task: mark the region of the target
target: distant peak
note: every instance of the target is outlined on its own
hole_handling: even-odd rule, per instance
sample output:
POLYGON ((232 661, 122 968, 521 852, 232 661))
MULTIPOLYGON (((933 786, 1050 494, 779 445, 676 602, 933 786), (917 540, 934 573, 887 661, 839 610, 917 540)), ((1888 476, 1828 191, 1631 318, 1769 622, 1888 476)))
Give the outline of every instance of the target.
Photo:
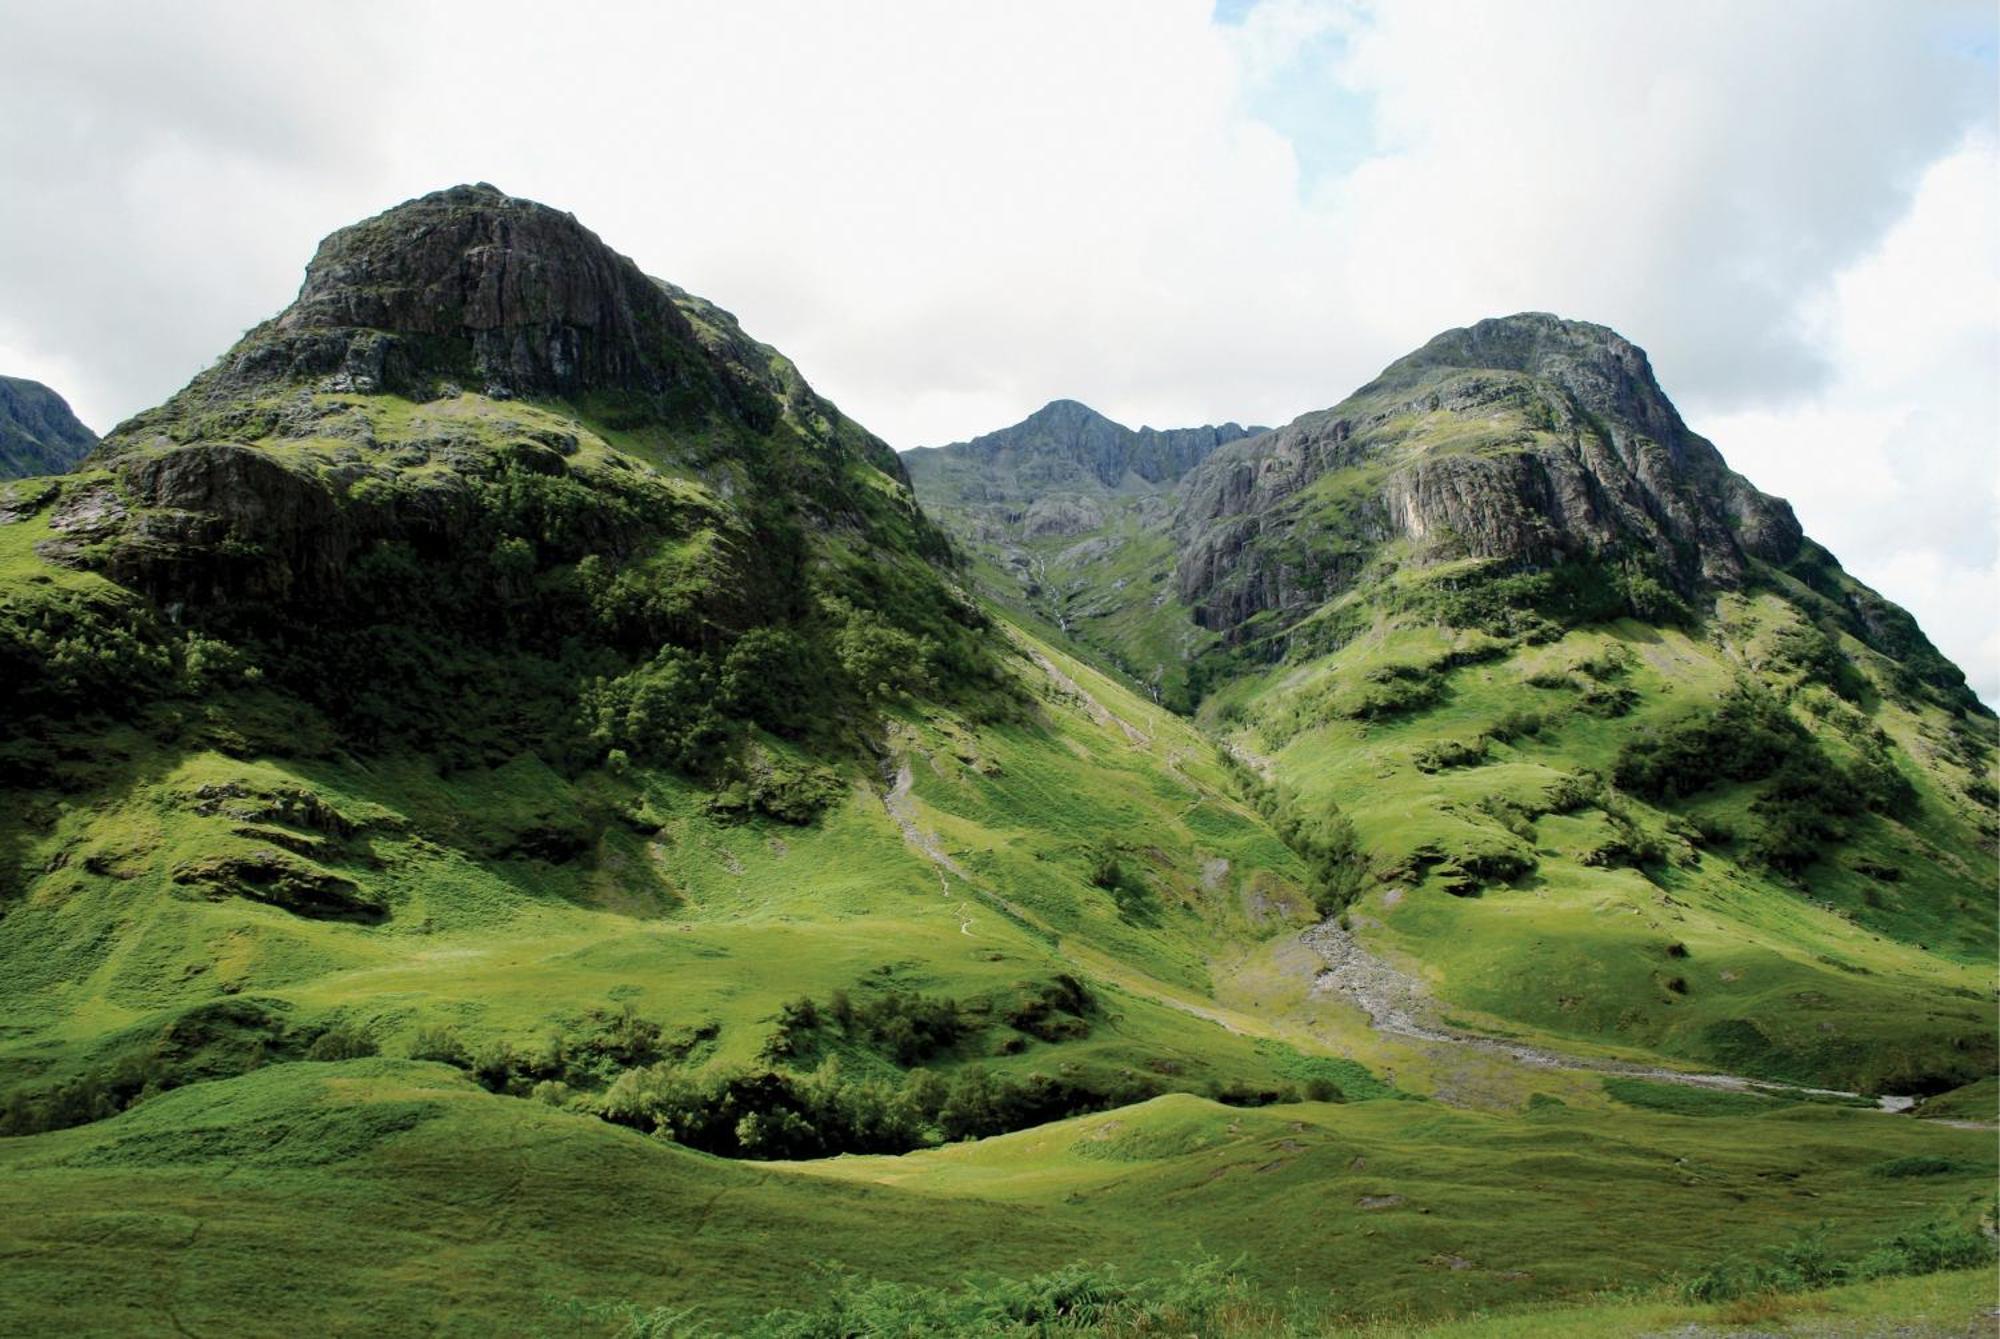
POLYGON ((1059 398, 1050 401, 1022 421, 1022 426, 1033 424, 1092 422, 1113 423, 1107 417, 1080 401, 1066 398, 1059 398))

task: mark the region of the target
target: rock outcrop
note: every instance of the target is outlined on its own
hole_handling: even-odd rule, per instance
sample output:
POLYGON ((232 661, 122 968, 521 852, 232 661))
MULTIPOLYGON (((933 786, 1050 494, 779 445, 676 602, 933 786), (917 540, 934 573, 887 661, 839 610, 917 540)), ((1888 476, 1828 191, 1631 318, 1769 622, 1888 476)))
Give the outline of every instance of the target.
POLYGON ((97 436, 76 418, 66 401, 52 389, 36 381, 0 376, 0 480, 67 473, 97 445, 97 436))
POLYGON ((1616 554, 1637 557, 1682 593, 1741 584, 1748 556, 1786 563, 1803 538, 1789 507, 1730 471, 1712 444, 1688 430, 1656 382, 1643 351, 1604 327, 1531 312, 1444 333, 1392 366, 1340 405, 1215 452, 1185 480, 1176 521, 1176 588, 1204 625, 1227 632, 1267 609, 1300 615, 1355 579, 1382 544, 1403 539, 1417 562, 1474 557, 1544 565, 1616 554))
MULTIPOLYGON (((104 441, 103 460, 119 483, 101 485, 100 526, 54 544, 49 556, 72 554, 161 602, 196 606, 234 599, 325 600, 339 589, 354 557, 388 541, 424 557, 451 553, 481 529, 481 485, 510 470, 588 482, 552 544, 567 558, 623 559, 651 540, 684 530, 687 509, 625 458, 585 461, 577 453, 589 430, 562 418, 573 410, 622 430, 649 431, 730 493, 756 473, 819 524, 865 530, 876 499, 847 474, 856 455, 903 487, 908 477, 895 453, 814 393, 786 360, 745 334, 725 310, 645 274, 569 214, 479 184, 437 191, 332 234, 318 246, 296 300, 164 405, 123 423, 104 441), (470 396, 481 406, 414 433, 378 404, 455 405, 470 396), (774 432, 802 450, 802 470, 778 472, 768 444, 774 432), (272 444, 337 445, 310 470, 272 444)), ((901 510, 921 549, 942 553, 942 541, 907 500, 901 510)))
POLYGON ((722 375, 670 293, 568 214, 481 184, 435 192, 333 233, 319 245, 294 304, 255 330, 177 400, 207 402, 233 400, 275 382, 312 384, 328 391, 383 391, 426 399, 458 386, 497 397, 626 393, 668 417, 686 419, 722 408, 767 427, 776 408, 743 381, 722 375))

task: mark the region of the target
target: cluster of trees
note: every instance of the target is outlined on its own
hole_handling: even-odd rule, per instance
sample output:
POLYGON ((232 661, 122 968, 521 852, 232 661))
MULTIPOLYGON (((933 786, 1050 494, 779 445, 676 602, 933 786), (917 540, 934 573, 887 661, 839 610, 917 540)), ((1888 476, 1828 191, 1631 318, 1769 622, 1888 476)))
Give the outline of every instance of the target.
POLYGON ((500 1038, 469 1048, 450 1026, 419 1027, 407 1051, 410 1059, 441 1062, 467 1071, 489 1091, 516 1096, 538 1095, 551 1100, 566 1100, 575 1093, 601 1089, 631 1069, 659 1063, 683 1063, 714 1040, 720 1029, 712 1022, 667 1035, 660 1023, 641 1017, 628 1004, 615 1008, 592 1008, 569 1027, 552 1029, 539 1043, 521 1047, 500 1038))
POLYGON ((834 1059, 803 1078, 774 1068, 694 1073, 670 1062, 626 1071, 593 1105, 604 1119, 658 1134, 685 1145, 723 1156, 756 1159, 793 1159, 848 1153, 900 1153, 949 1141, 998 1134, 1147 1099, 1162 1091, 1156 1080, 1135 1074, 1097 1081, 1033 1073, 1017 1079, 969 1067, 948 1075, 918 1068, 895 1080, 875 1078, 850 1079, 834 1059))
POLYGON ((1328 800, 1315 812, 1307 812, 1290 786, 1270 784, 1226 749, 1219 748, 1216 756, 1248 803, 1270 823, 1276 834, 1307 866, 1310 894, 1320 915, 1334 915, 1352 903, 1367 882, 1367 864, 1352 822, 1328 800))
POLYGON ((1837 762, 1769 690, 1749 679, 1739 681, 1714 707, 1692 712, 1667 726, 1636 735, 1623 745, 1613 771, 1618 787, 1657 802, 1690 797, 1722 782, 1761 782, 1763 790, 1751 805, 1761 824, 1750 845, 1753 856, 1774 870, 1796 874, 1847 835, 1846 820, 1871 809, 1896 815, 1908 814, 1917 802, 1915 788, 1896 765, 1887 742, 1866 735, 1855 740, 1856 756, 1846 765, 1837 762))
POLYGON ((1013 995, 1002 1000, 982 999, 970 1003, 894 988, 857 996, 844 989, 834 990, 825 1004, 803 996, 782 1005, 763 1052, 765 1060, 795 1065, 815 1063, 835 1043, 864 1050, 906 1069, 951 1052, 967 1039, 985 1030, 996 1017, 1017 1032, 1051 1043, 1087 1036, 1099 1004, 1081 979, 1059 972, 1052 980, 1018 985, 1013 995))
POLYGON ((894 989, 857 1001, 848 991, 835 990, 824 1007, 804 995, 781 1006, 774 1032, 766 1042, 764 1055, 773 1061, 811 1061, 822 1052, 832 1030, 845 1040, 876 1052, 904 1068, 919 1064, 955 1047, 961 1040, 984 1026, 984 1019, 974 1019, 957 1000, 894 989))
MULTIPOLYGON (((1081 979, 1060 973, 1051 980, 1020 985, 1011 996, 965 1003, 893 988, 860 996, 837 990, 824 1004, 804 996, 783 1005, 759 1065, 702 1067, 701 1055, 718 1031, 713 1023, 672 1037, 628 1008, 591 1010, 579 1023, 528 1048, 497 1041, 469 1049, 449 1027, 422 1027, 409 1047, 410 1058, 442 1062, 464 1070, 490 1091, 568 1106, 720 1156, 754 1159, 793 1159, 849 1153, 899 1153, 950 1141, 999 1134, 1148 1099, 1165 1090, 1159 1078, 1135 1072, 1007 1076, 977 1065, 942 1072, 920 1067, 885 1074, 883 1061, 905 1067, 941 1057, 998 1020, 1023 1034, 1057 1042, 1085 1035, 1101 1006, 1081 979)), ((1234 1083, 1208 1088, 1214 1099, 1245 1107, 1301 1100, 1298 1085, 1234 1083)), ((328 1059, 373 1053, 372 1042, 341 1028, 328 1033, 328 1059)), ((1311 1100, 1340 1100, 1338 1087, 1316 1078, 1304 1087, 1311 1100)))

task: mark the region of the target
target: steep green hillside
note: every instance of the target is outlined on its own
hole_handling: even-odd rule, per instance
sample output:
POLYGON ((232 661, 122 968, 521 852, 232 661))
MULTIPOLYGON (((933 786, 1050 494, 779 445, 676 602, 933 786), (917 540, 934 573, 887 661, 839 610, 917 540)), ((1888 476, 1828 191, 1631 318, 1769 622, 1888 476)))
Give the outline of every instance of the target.
POLYGON ((1865 713, 1823 688, 1776 683, 1742 668, 1758 638, 1796 623, 1790 606, 1769 596, 1725 596, 1707 637, 1622 619, 1533 644, 1391 620, 1336 652, 1248 678, 1226 689, 1209 710, 1236 747, 1295 789, 1301 807, 1337 806, 1353 824, 1365 864, 1347 920, 1370 947, 1402 964, 1473 1028, 1641 1048, 1736 1072, 1867 1091, 1934 1092, 1993 1072, 1991 854, 1966 785, 1981 776, 1950 763, 1920 768, 1908 760, 1950 739, 1942 713, 1875 699, 1865 713))
POLYGON ((64 399, 48 387, 32 380, 0 376, 0 480, 60 473, 72 468, 97 445, 97 436, 78 420, 64 399))

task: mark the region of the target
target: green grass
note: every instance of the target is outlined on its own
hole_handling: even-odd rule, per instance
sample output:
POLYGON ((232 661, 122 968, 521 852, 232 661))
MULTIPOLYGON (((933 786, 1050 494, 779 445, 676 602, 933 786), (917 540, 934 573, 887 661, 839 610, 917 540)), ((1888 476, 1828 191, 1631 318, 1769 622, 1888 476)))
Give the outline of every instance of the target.
POLYGON ((1919 1325, 1936 1334, 1977 1334, 1991 1316, 1994 1277, 1990 1269, 1972 1269, 1912 1278, 1897 1278, 1847 1285, 1807 1294, 1726 1304, 1690 1305, 1654 1297, 1523 1309, 1440 1324, 1386 1322, 1361 1328, 1370 1339, 1538 1339, 1546 1334, 1573 1339, 1621 1339, 1636 1334, 1685 1332, 1690 1327, 1710 1327, 1700 1333, 1735 1334, 1748 1324, 1763 1333, 1782 1325, 1780 1332, 1828 1336, 1858 1336, 1900 1332, 1919 1325))
POLYGON ((377 1332, 466 1332, 560 1315, 560 1301, 690 1305, 726 1322, 814 1295, 802 1258, 832 1258, 869 1277, 952 1284, 967 1264, 1019 1278, 1066 1260, 1101 1260, 1148 1278, 1221 1242, 1248 1251, 1259 1296, 1326 1279, 1341 1315, 1430 1315, 1569 1297, 1686 1268, 1718 1247, 1831 1217, 1852 1240, 1874 1221, 1960 1200, 1993 1174, 1980 1133, 1780 1100, 1698 1120, 1622 1105, 1556 1078, 1562 1102, 1507 1115, 1526 1096, 1501 1077, 1491 1113, 1376 1097, 1467 1089, 1463 1060, 1408 1051, 1303 998, 1292 934, 1311 917, 1297 860, 1229 790, 1227 774, 1191 727, 1055 649, 1023 640, 1063 677, 1019 661, 1034 706, 1019 721, 977 724, 938 710, 904 712, 882 776, 850 775, 851 791, 812 827, 719 818, 700 788, 648 770, 570 778, 527 759, 443 776, 417 760, 354 762, 168 753, 135 736, 98 762, 123 780, 100 804, 72 809, 22 857, 55 868, 10 912, 0 954, 9 993, 0 1078, 16 1087, 55 1084, 155 1044, 172 1021, 219 999, 271 1009, 270 1064, 240 1077, 190 1081, 96 1124, 1 1142, 10 1251, 21 1264, 5 1328, 36 1329, 59 1307, 79 1330, 143 1329, 165 1307, 197 1333, 253 1312, 298 1329, 344 1296, 354 1325, 377 1332), (1087 979, 1102 1005, 1086 1037, 1003 1049, 997 1028, 936 1063, 1087 1077, 1144 1074, 1186 1094, 969 1145, 794 1166, 719 1162, 531 1099, 488 1095, 448 1068, 387 1058, 324 1065, 295 1058, 314 1029, 337 1024, 369 1034, 393 1058, 425 1027, 529 1051, 594 1008, 629 1008, 698 1043, 690 1063, 714 1069, 756 1063, 783 1002, 882 981, 963 1000, 998 999, 1062 970, 1087 979), (238 897, 194 897, 169 874, 185 858, 278 840, 385 898, 392 915, 376 926, 309 920, 238 897), (1329 1080, 1348 1103, 1229 1109, 1195 1093, 1329 1080), (639 815, 604 826, 589 849, 558 863, 518 854, 588 812, 639 815), (912 774, 906 817, 959 872, 943 872, 909 842, 880 792, 904 761, 912 774), (1890 1158, 1932 1159, 1950 1170, 1914 1178, 1868 1172, 1890 1158), (1113 848, 1130 889, 1094 887, 1091 860, 1113 848))
MULTIPOLYGON (((1586 769, 1608 777, 1624 741, 1725 691, 1733 673, 1727 654, 1681 632, 1625 623, 1540 644, 1497 648, 1482 635, 1391 623, 1338 651, 1235 684, 1208 712, 1312 806, 1336 805, 1353 822, 1379 888, 1398 891, 1394 906, 1371 892, 1355 910, 1365 938, 1425 977, 1449 1011, 1516 1035, 1527 1029, 1567 1046, 1603 1045, 1799 1083, 1877 1091, 1965 1082, 1991 1068, 1991 899, 1971 895, 1991 861, 1937 771, 1912 770, 1920 807, 1908 820, 1870 813, 1852 819, 1850 840, 1809 867, 1798 887, 1755 865, 1740 842, 1704 840, 1696 827, 1750 829, 1755 785, 1722 785, 1679 805, 1655 806, 1574 781, 1586 769), (1387 718, 1351 719, 1339 707, 1359 685, 1395 666, 1412 666, 1438 679, 1438 700, 1387 718), (1601 716, 1585 699, 1606 687, 1629 690, 1634 703, 1624 715, 1601 716), (1473 765, 1430 765, 1440 746, 1486 739, 1473 765), (1492 736, 1496 721, 1530 710, 1541 719, 1535 732, 1492 736), (1874 853, 1899 871, 1893 884, 1860 872, 1874 853), (1618 856, 1635 837, 1657 853, 1647 860, 1618 856), (1531 868, 1516 878, 1477 877, 1482 867, 1531 868)), ((1938 727, 1924 712, 1877 698, 1867 719, 1908 735, 1938 727)), ((1732 627, 1758 634, 1785 611, 1767 597, 1733 606, 1732 627)), ((1840 757, 1844 736, 1826 729, 1829 752, 1840 757)))
POLYGON ((1236 1110, 1183 1095, 930 1153, 788 1165, 725 1163, 531 1101, 489 1095, 444 1066, 381 1059, 287 1064, 167 1093, 107 1122, 0 1144, 0 1248, 11 1261, 0 1321, 9 1332, 127 1332, 176 1323, 193 1331, 237 1328, 249 1314, 274 1329, 347 1328, 384 1334, 562 1330, 563 1302, 688 1306, 721 1324, 818 1295, 810 1258, 894 1281, 952 1284, 972 1271, 1019 1278, 1065 1260, 1099 1261, 1147 1277, 1226 1238, 1261 1296, 1276 1299, 1296 1284, 1312 1304, 1354 1320, 1508 1308, 1636 1284, 1825 1220, 1841 1248, 1878 1236, 1883 1225, 1977 1200, 1990 1186, 1995 1163, 1984 1135, 1864 1113, 1806 1106, 1736 1121, 1558 1111, 1530 1121, 1389 1102, 1236 1110), (1867 1170, 1887 1146, 1963 1168, 1930 1178, 1886 1179, 1867 1170))

